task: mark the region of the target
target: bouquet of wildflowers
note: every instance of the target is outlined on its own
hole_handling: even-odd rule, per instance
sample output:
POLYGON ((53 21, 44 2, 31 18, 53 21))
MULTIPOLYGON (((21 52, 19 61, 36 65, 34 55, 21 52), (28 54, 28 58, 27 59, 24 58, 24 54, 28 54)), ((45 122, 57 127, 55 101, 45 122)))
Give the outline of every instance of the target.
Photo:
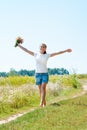
POLYGON ((21 37, 18 37, 17 36, 16 41, 14 46, 17 47, 18 45, 23 43, 23 39, 21 37))

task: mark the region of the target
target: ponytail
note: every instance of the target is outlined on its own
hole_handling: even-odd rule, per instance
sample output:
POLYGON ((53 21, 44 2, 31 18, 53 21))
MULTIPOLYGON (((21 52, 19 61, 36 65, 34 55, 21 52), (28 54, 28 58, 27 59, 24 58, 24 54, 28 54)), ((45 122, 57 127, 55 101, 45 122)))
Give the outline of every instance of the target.
POLYGON ((46 54, 46 52, 45 50, 43 54, 46 54))

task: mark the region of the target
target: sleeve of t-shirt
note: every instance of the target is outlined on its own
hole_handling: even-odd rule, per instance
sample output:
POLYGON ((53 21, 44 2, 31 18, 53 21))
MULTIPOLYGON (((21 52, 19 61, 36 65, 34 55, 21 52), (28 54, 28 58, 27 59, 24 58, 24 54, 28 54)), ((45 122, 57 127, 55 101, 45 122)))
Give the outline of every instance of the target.
POLYGON ((37 55, 37 53, 34 53, 34 57, 38 56, 37 55))
POLYGON ((48 55, 48 59, 49 58, 51 54, 46 54, 48 55))

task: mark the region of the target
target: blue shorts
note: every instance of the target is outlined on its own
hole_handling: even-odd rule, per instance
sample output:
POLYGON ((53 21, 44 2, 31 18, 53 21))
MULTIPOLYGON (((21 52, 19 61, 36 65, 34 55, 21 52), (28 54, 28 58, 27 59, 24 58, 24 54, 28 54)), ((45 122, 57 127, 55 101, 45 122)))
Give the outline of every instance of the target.
POLYGON ((48 83, 49 77, 48 73, 36 73, 35 75, 36 81, 36 85, 39 85, 43 83, 48 83))

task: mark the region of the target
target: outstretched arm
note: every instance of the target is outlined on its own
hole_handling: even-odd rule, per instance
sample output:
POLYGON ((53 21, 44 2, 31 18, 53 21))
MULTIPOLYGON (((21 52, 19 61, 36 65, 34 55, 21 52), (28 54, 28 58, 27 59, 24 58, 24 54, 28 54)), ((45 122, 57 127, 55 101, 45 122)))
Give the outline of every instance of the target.
POLYGON ((17 46, 19 47, 24 51, 33 56, 34 56, 34 52, 31 51, 27 49, 20 45, 17 46))
POLYGON ((62 51, 61 51, 50 54, 50 57, 56 56, 57 55, 62 54, 66 52, 72 52, 72 50, 71 49, 67 49, 62 51))

